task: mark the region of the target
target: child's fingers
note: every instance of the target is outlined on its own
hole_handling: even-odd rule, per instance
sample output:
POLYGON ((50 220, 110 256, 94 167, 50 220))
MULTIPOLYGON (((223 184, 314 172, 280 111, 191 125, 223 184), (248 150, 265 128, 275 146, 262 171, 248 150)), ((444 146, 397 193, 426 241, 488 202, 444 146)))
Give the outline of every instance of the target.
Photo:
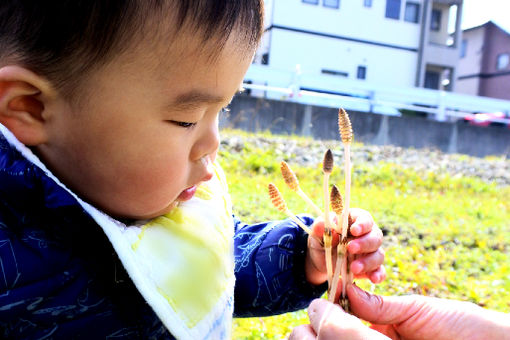
POLYGON ((367 274, 368 279, 373 283, 376 284, 381 282, 385 280, 386 276, 386 272, 385 267, 381 265, 379 268, 367 274))
MULTIPOLYGON (((312 228, 312 234, 320 239, 322 239, 324 234, 325 226, 324 220, 321 218, 317 218, 311 228, 312 228)), ((333 230, 332 231, 332 245, 334 246, 338 243, 339 237, 337 233, 333 230)))
POLYGON ((322 236, 324 232, 324 226, 325 228, 324 220, 317 218, 311 227, 312 231, 312 234, 320 238, 322 238, 322 236))
POLYGON ((313 231, 312 230, 312 235, 315 237, 309 237, 308 240, 308 248, 315 251, 316 252, 323 252, 324 250, 324 246, 322 242, 319 240, 322 240, 322 234, 317 234, 313 231))
POLYGON ((370 253, 375 251, 382 245, 383 236, 382 232, 379 228, 375 228, 369 233, 363 236, 354 239, 349 242, 347 246, 348 251, 352 254, 359 254, 370 253))
POLYGON ((366 211, 362 209, 356 208, 352 208, 350 211, 350 215, 353 221, 352 225, 350 227, 350 231, 353 236, 360 236, 370 232, 375 227, 376 227, 373 219, 371 215, 366 211))
POLYGON ((384 251, 380 248, 374 252, 360 257, 354 260, 350 265, 350 269, 353 274, 358 275, 371 272, 381 267, 384 260, 384 251))

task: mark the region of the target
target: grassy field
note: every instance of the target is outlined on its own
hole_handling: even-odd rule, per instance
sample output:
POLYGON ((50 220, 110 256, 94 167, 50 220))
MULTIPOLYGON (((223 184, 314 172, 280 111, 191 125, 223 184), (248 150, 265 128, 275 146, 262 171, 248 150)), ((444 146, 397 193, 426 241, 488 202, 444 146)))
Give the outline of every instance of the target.
MULTIPOLYGON (((385 265, 389 276, 385 282, 376 286, 364 281, 356 282, 362 287, 378 294, 389 295, 395 294, 400 295, 413 293, 471 301, 485 307, 510 313, 510 187, 497 187, 474 178, 460 177, 453 178, 442 173, 419 173, 388 163, 379 163, 375 167, 354 163, 351 205, 369 210, 385 235, 384 246, 386 253, 385 265)), ((286 188, 279 172, 279 162, 283 159, 272 150, 261 150, 245 142, 244 150, 237 152, 221 151, 220 161, 227 175, 234 204, 234 213, 247 223, 284 218, 271 205, 267 195, 267 184, 271 181, 279 187, 294 212, 310 212, 303 202, 286 188)), ((294 327, 307 322, 307 315, 303 311, 273 317, 241 319, 234 320, 233 339, 281 339, 286 337, 294 327)), ((285 159, 296 173, 304 191, 308 193, 317 204, 322 204, 321 189, 322 178, 320 164, 310 168, 300 167, 290 159, 285 159)), ((336 167, 330 181, 343 189, 343 173, 336 167)))

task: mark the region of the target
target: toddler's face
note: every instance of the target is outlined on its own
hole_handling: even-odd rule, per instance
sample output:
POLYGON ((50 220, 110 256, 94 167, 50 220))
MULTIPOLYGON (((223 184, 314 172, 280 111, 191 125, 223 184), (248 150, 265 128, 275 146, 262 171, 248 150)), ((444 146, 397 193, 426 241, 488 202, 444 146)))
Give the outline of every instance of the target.
POLYGON ((169 212, 178 202, 190 199, 199 183, 210 179, 212 174, 208 163, 214 161, 219 144, 218 125, 218 114, 238 90, 253 55, 240 50, 231 38, 217 58, 210 58, 209 46, 200 54, 199 44, 190 35, 182 37, 171 45, 148 43, 137 51, 120 56, 86 80, 84 99, 76 103, 62 102, 63 112, 53 116, 48 122, 49 142, 37 149, 54 172, 73 190, 105 211, 116 216, 132 218, 150 218, 169 212))

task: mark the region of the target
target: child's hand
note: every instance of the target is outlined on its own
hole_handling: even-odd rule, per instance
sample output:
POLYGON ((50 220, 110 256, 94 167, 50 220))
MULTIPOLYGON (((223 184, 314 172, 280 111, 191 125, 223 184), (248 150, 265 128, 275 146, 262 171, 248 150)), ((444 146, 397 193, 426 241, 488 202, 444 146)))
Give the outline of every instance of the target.
MULTIPOLYGON (((367 278, 374 283, 378 283, 384 280, 386 276, 385 268, 382 264, 384 260, 384 252, 381 247, 383 236, 382 232, 373 220, 371 216, 367 211, 357 208, 350 208, 350 215, 353 222, 350 227, 350 232, 355 238, 349 242, 347 248, 350 253, 356 255, 355 259, 350 265, 350 269, 356 278, 367 278)), ((311 283, 317 285, 325 282, 327 279, 324 248, 315 237, 309 237, 308 242, 308 250, 305 263, 305 268, 307 280, 311 283)), ((312 227, 312 233, 322 239, 324 228, 324 221, 318 218, 312 227)), ((333 253, 333 269, 336 261, 336 246, 339 242, 339 238, 337 234, 333 232, 332 255, 333 253)))

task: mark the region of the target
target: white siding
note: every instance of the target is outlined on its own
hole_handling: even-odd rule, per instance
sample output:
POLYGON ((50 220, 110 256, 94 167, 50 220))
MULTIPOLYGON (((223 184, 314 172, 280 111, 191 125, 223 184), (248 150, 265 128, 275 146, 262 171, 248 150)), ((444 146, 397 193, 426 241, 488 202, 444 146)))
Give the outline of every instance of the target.
POLYGON ((439 10, 441 13, 440 29, 438 31, 430 30, 430 42, 436 44, 442 45, 446 45, 449 39, 448 26, 449 20, 450 6, 438 4, 434 4, 433 9, 435 10, 439 10))
POLYGON ((270 67, 286 70, 295 70, 298 64, 303 74, 321 74, 321 70, 325 69, 348 73, 348 79, 356 79, 358 66, 367 66, 366 81, 393 86, 414 86, 417 61, 417 53, 409 51, 360 43, 349 41, 293 32, 285 30, 273 29, 271 33, 270 67))
POLYGON ((264 3, 264 10, 265 14, 264 25, 265 28, 269 27, 272 23, 272 18, 273 8, 275 0, 265 0, 264 3))
POLYGON ((358 39, 410 48, 419 48, 420 24, 407 22, 403 20, 405 1, 402 1, 400 20, 385 18, 386 1, 374 0, 371 8, 363 7, 363 0, 340 0, 340 9, 333 9, 322 6, 322 0, 318 5, 306 4, 299 0, 278 0, 273 3, 272 14, 267 20, 272 20, 271 24, 282 26, 358 39))

